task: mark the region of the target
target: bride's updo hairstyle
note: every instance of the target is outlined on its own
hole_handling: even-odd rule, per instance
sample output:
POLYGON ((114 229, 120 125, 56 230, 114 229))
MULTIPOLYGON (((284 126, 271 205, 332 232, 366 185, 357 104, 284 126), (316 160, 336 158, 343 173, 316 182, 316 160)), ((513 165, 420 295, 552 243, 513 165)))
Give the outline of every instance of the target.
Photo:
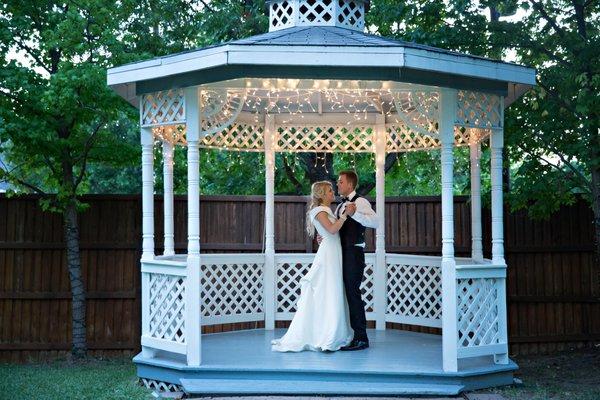
POLYGON ((310 215, 311 210, 317 207, 322 205, 328 189, 333 187, 330 181, 319 181, 312 184, 311 193, 306 216, 306 228, 308 233, 311 238, 314 237, 315 229, 314 225, 311 220, 310 215))

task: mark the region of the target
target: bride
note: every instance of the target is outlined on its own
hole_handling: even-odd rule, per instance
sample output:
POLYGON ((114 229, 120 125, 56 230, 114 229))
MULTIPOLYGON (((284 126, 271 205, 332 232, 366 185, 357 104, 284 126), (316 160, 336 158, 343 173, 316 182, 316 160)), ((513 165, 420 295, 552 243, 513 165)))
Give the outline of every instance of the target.
POLYGON ((311 201, 308 208, 306 224, 310 237, 314 236, 315 227, 319 235, 323 238, 310 269, 300 281, 301 295, 297 304, 297 310, 289 328, 283 337, 272 341, 272 350, 282 352, 297 352, 305 350, 320 351, 335 351, 350 343, 354 333, 350 325, 348 305, 345 296, 342 269, 342 249, 338 232, 347 218, 346 213, 342 214, 339 219, 335 218, 329 206, 334 200, 334 192, 330 182, 323 181, 312 184, 311 201))

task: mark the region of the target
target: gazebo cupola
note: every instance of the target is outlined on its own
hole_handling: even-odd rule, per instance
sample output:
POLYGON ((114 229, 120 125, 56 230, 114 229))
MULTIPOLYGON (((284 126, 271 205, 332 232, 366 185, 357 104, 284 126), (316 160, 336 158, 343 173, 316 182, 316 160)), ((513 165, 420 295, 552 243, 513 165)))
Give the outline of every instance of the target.
POLYGON ((336 26, 361 31, 364 29, 364 16, 368 7, 368 0, 268 0, 270 14, 269 27, 269 32, 292 27, 305 26, 336 26))

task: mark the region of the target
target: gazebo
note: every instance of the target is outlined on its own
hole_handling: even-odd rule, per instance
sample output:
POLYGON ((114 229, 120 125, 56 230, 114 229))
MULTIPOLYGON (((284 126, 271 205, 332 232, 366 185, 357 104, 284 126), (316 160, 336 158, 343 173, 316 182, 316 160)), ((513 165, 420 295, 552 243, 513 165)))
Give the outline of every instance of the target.
POLYGON ((512 383, 516 366, 508 357, 502 193, 503 110, 535 83, 535 72, 532 68, 364 34, 364 0, 271 0, 269 32, 249 38, 109 69, 108 85, 140 110, 143 182, 142 297, 142 352, 134 358, 140 379, 149 387, 203 394, 456 394, 464 390, 512 383), (362 287, 368 320, 375 321, 375 330, 370 330, 371 348, 360 352, 312 353, 272 353, 269 340, 284 333, 274 328, 276 321, 291 320, 299 293, 299 279, 309 267, 314 254, 280 254, 274 249, 274 161, 276 152, 317 152, 374 153, 376 168, 376 211, 380 211, 375 253, 366 254, 367 267, 362 287), (200 254, 199 151, 209 148, 265 153, 265 251, 259 254, 200 254), (442 256, 429 256, 385 253, 384 162, 387 152, 442 150, 442 256), (453 214, 453 147, 470 147, 471 173, 472 255, 468 258, 455 257, 453 214), (174 254, 173 209, 173 148, 186 145, 188 175, 187 254, 174 254), (484 258, 482 248, 480 162, 481 143, 490 140, 492 195, 492 258, 484 258), (164 254, 154 254, 153 154, 155 143, 161 143, 164 161, 164 254), (201 335, 201 325, 264 320, 265 329, 201 335), (442 328, 442 336, 386 329, 386 321, 442 328))

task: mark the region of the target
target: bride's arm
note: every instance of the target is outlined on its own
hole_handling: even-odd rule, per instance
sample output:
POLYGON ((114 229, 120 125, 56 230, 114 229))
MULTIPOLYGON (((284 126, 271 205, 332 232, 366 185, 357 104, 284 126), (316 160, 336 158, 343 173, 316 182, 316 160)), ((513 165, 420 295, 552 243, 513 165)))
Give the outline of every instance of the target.
POLYGON ((345 221, 347 217, 345 213, 341 215, 339 219, 338 219, 333 223, 329 220, 327 212, 321 210, 316 216, 316 218, 320 223, 329 233, 334 234, 338 232, 341 228, 345 221))

